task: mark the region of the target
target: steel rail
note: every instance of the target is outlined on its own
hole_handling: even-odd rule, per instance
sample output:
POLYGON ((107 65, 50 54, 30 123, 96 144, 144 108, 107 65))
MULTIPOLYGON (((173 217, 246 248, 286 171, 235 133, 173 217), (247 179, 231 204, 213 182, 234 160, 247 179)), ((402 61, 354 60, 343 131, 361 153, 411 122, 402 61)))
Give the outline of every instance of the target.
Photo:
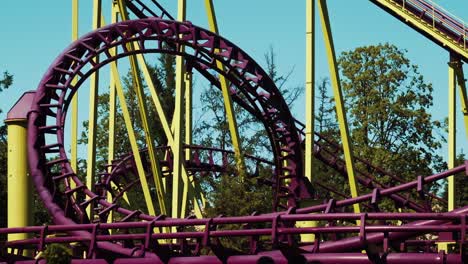
POLYGON ((438 6, 433 3, 430 3, 424 0, 369 0, 397 18, 445 49, 449 51, 460 55, 464 61, 468 61, 468 29, 463 21, 455 18, 450 14, 438 6))
MULTIPOLYGON (((319 133, 315 133, 315 136, 319 139, 314 141, 315 146, 314 155, 345 177, 347 177, 345 166, 340 166, 339 163, 345 163, 340 157, 339 153, 342 153, 342 149, 338 144, 327 138, 319 133), (325 151, 330 157, 327 158, 326 156, 322 155, 325 151), (326 142, 325 146, 319 143, 322 141, 326 142), (331 147, 331 151, 327 149, 331 147)), ((389 186, 378 181, 375 176, 356 168, 356 172, 362 177, 357 177, 359 182, 365 187, 371 190, 375 188, 388 188, 389 186)), ((394 174, 374 165, 362 158, 355 156, 353 158, 357 164, 360 164, 365 167, 371 169, 381 176, 388 176, 394 181, 401 183, 407 183, 403 179, 394 174)), ((447 200, 439 197, 432 193, 423 190, 423 194, 429 197, 437 200, 447 205, 447 200)), ((411 200, 409 200, 411 208, 417 211, 425 211, 424 207, 411 200)), ((296 119, 295 121, 302 136, 306 135, 304 132, 305 126, 303 123, 296 119)), ((397 199, 401 202, 400 198, 397 199)))

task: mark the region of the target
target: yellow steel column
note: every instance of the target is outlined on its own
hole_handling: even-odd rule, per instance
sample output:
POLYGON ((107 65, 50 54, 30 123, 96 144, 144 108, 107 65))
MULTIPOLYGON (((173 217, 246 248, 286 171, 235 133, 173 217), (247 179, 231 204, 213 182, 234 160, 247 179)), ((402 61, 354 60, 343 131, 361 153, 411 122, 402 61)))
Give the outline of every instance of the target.
MULTIPOLYGON (((228 81, 226 79, 223 75, 219 75, 220 85, 221 83, 222 92, 225 108, 227 118, 233 147, 236 159, 238 171, 239 171, 241 180, 243 180, 245 172, 245 165, 243 156, 242 151, 241 140, 238 131, 237 121, 235 116, 235 112, 230 93, 228 81)), ((212 0, 205 0, 205 6, 207 11, 209 26, 210 30, 219 35, 219 31, 213 2, 212 0)), ((216 63, 218 68, 224 70, 223 62, 217 61, 216 63)))
MULTIPOLYGON (((176 120, 174 117, 172 127, 169 127, 169 125, 157 93, 157 89, 151 79, 150 73, 144 58, 141 54, 137 54, 136 57, 139 63, 152 97, 156 110, 161 122, 164 131, 168 141, 168 145, 172 148, 174 144, 174 136, 172 131, 176 120)), ((125 6, 123 0, 118 0, 120 11, 122 15, 123 20, 129 19, 126 13, 125 6)), ((184 184, 189 183, 186 170, 184 164, 181 164, 181 169, 182 179, 184 184)), ((200 207, 198 203, 195 203, 195 213, 197 217, 201 218, 202 216, 200 207)), ((203 202, 204 198, 202 193, 195 193, 197 199, 203 202)), ((190 188, 200 189, 196 182, 190 182, 190 188)), ((138 50, 140 46, 136 45, 128 49, 138 50)), ((186 192, 183 197, 183 200, 186 201, 186 192)), ((185 211, 181 209, 182 213, 181 215, 185 215, 185 211)))
MULTIPOLYGON (((185 75, 185 144, 187 145, 191 145, 193 140, 192 139, 192 125, 193 118, 192 109, 193 105, 192 90, 192 73, 190 72, 186 72, 185 75)), ((189 149, 187 149, 185 153, 185 157, 186 161, 191 159, 191 154, 189 149)))
MULTIPOLYGON (((184 117, 185 123, 185 130, 184 128, 185 136, 185 145, 192 145, 192 129, 193 131, 192 122, 193 116, 192 109, 193 105, 192 90, 192 72, 185 71, 184 75, 184 79, 185 91, 184 90, 185 98, 185 113, 184 117)), ((193 176, 189 176, 186 171, 182 168, 181 172, 187 180, 184 180, 182 197, 181 212, 181 218, 187 214, 187 207, 189 199, 194 201, 194 207, 196 202, 194 195, 195 195, 194 190, 188 182, 189 181, 193 181, 193 176)), ((190 149, 185 149, 185 160, 190 160, 191 156, 190 149)))
MULTIPOLYGON (((7 187, 7 205, 8 227, 24 227, 33 225, 32 212, 33 208, 32 203, 32 187, 31 180, 28 174, 27 143, 27 114, 34 97, 34 92, 27 92, 22 96, 9 112, 5 121, 8 127, 7 134, 8 138, 7 187)), ((26 239, 30 236, 26 234, 22 233, 8 234, 8 241, 26 239)))
MULTIPOLYGON (((315 71, 315 38, 314 34, 315 28, 315 0, 306 0, 306 78, 306 117, 305 140, 305 175, 311 182, 313 178, 313 166, 314 158, 313 154, 314 140, 314 109, 315 71)), ((315 234, 301 234, 301 242, 313 242, 315 239, 315 234)), ((317 223, 316 222, 306 221, 302 222, 298 220, 297 225, 299 227, 315 227, 317 223)))
MULTIPOLYGON (((79 172, 78 171, 77 162, 77 151, 78 129, 78 93, 75 93, 72 99, 71 104, 71 146, 71 166, 75 173, 79 172)), ((79 11, 79 0, 72 0, 72 41, 76 41, 78 38, 79 11)), ((71 184, 71 188, 74 188, 74 182, 72 179, 71 184)), ((76 85, 76 79, 73 79, 72 85, 76 85)))
POLYGON ((157 93, 157 88, 152 81, 148 81, 151 77, 150 73, 143 55, 138 53, 136 56, 139 64, 141 67, 142 72, 147 84, 154 104, 159 118, 165 134, 168 140, 168 144, 171 145, 173 141, 173 135, 166 116, 161 102, 157 93))
MULTIPOLYGON (((115 78, 116 90, 122 112, 124 119, 129 138, 137 169, 138 174, 143 192, 147 208, 150 215, 156 215, 150 191, 147 182, 145 173, 140 154, 134 129, 133 130, 132 122, 126 102, 123 88, 119 78, 115 78)), ((119 76, 117 66, 115 62, 111 62, 111 69, 114 75, 115 76, 119 76)))
MULTIPOLYGON (((451 54, 450 58, 448 74, 449 74, 449 89, 448 94, 449 100, 448 105, 449 105, 448 128, 448 169, 451 169, 455 167, 456 155, 456 78, 456 69, 457 63, 454 57, 451 54)), ((447 189, 448 193, 448 211, 454 210, 455 206, 455 191, 454 176, 449 176, 447 189)), ((439 250, 443 250, 447 253, 449 249, 448 245, 452 243, 442 242, 437 244, 439 250)))
MULTIPOLYGON (((181 216, 181 204, 185 201, 181 201, 181 193, 183 185, 181 181, 182 175, 182 136, 183 129, 182 128, 182 121, 183 115, 182 115, 184 92, 185 85, 184 80, 184 76, 185 70, 183 57, 177 55, 176 60, 176 79, 175 102, 175 108, 173 120, 174 120, 174 143, 172 147, 174 158, 173 173, 172 177, 173 181, 172 188, 172 217, 177 218, 181 216)), ((186 16, 186 0, 178 0, 178 15, 177 17, 179 21, 184 21, 186 16)), ((179 49, 185 49, 182 45, 179 49)))
MULTIPOLYGON (((87 165, 87 173, 86 184, 89 189, 94 189, 96 158, 96 132, 97 114, 98 94, 99 76, 98 72, 91 75, 90 85, 89 100, 89 121, 88 126, 87 165)), ((93 31, 101 26, 101 9, 102 7, 101 0, 93 0, 93 21, 92 25, 93 31)), ((93 204, 91 203, 87 208, 87 213, 91 221, 93 220, 93 204)), ((100 59, 96 58, 96 62, 100 59)))
MULTIPOLYGON (((451 55, 451 60, 449 64, 449 93, 448 91, 449 101, 448 134, 448 169, 451 169, 455 167, 456 155, 456 83, 455 66, 451 55)), ((448 179, 448 211, 454 210, 455 206, 454 201, 455 195, 454 176, 450 176, 448 179)))
MULTIPOLYGON (((336 106, 337 115, 340 128, 340 133, 342 141, 348 177, 351 194, 353 198, 358 196, 357 188, 355 179, 354 168, 354 163, 352 155, 352 146, 350 140, 344 103, 339 75, 334 47, 327 6, 325 0, 319 0, 319 8, 326 50, 327 54, 331 80, 336 106)), ((353 204, 354 212, 359 214, 360 209, 358 204, 353 204)))
MULTIPOLYGON (((184 71, 185 97, 185 116, 184 114, 185 122, 185 144, 190 146, 193 142, 193 137, 192 133, 193 127, 193 99, 192 95, 193 91, 192 87, 193 83, 192 76, 193 75, 191 71, 184 71)), ((180 14, 179 21, 186 21, 186 3, 179 2, 179 6, 178 15, 180 14), (185 10, 179 10, 183 8, 185 10)), ((185 150, 185 159, 190 161, 191 157, 190 149, 185 150)), ((184 186, 184 192, 187 191, 188 193, 188 184, 184 186)))
MULTIPOLYGON (((192 108, 193 104, 192 99, 192 72, 185 72, 184 76, 185 88, 185 116, 185 127, 184 131, 185 133, 185 145, 192 145, 192 117, 193 119, 192 108)), ((194 188, 189 188, 192 186, 186 181, 193 181, 193 176, 186 175, 186 170, 182 169, 182 174, 185 174, 187 179, 184 183, 182 197, 181 212, 181 216, 185 215, 187 211, 188 200, 193 200, 195 206, 196 201, 194 195, 194 188)), ((190 160, 191 156, 190 149, 187 148, 185 151, 185 160, 190 160)))
POLYGON ((305 175, 311 182, 313 177, 313 161, 314 133, 314 103, 315 71, 315 39, 314 35, 315 19, 315 0, 306 0, 306 111, 305 146, 305 175))
MULTIPOLYGON (((118 76, 114 76, 112 69, 110 72, 109 110, 109 122, 108 145, 108 165, 112 164, 112 163, 115 158, 115 132, 116 110, 116 85, 115 78, 121 78, 118 76)), ((118 18, 118 8, 117 4, 113 1, 111 9, 111 23, 117 22, 118 18)), ((107 201, 111 203, 113 198, 111 192, 107 192, 107 201)), ((108 222, 112 222, 113 218, 113 212, 111 211, 108 218, 108 222)), ((112 55, 115 55, 115 47, 110 51, 112 55)), ((108 169, 108 173, 111 173, 113 167, 109 166, 108 169)), ((125 200, 129 203, 128 199, 125 200)))
MULTIPOLYGON (((151 128, 148 121, 147 115, 148 111, 143 89, 143 83, 141 79, 137 60, 135 56, 129 56, 130 64, 135 87, 134 87, 138 102, 139 109, 142 125, 144 132, 150 160, 151 169, 152 173, 161 214, 167 214, 165 196, 163 188, 162 173, 160 167, 159 162, 156 156, 156 150, 154 145, 155 143, 152 136, 151 128)), ((128 14, 127 14, 123 0, 120 0, 119 3, 120 12, 123 21, 128 20, 128 14)), ((139 45, 131 45, 127 45, 129 50, 137 50, 139 45)), ((146 81, 150 81, 150 79, 146 81)))
POLYGON ((460 96, 462 111, 464 118, 465 130, 466 135, 467 133, 467 139, 468 137, 468 98, 466 88, 466 81, 464 76, 463 67, 462 68, 463 64, 458 58, 457 62, 455 69, 456 80, 458 85, 460 96))
MULTIPOLYGON (((143 75, 147 81, 147 84, 156 109, 156 111, 159 117, 164 131, 168 141, 168 145, 172 148, 174 145, 174 138, 173 134, 175 119, 170 127, 166 116, 162 107, 162 104, 157 94, 157 90, 155 85, 150 81, 150 75, 149 70, 146 66, 145 60, 142 54, 137 54, 138 63, 142 66, 143 75)), ((185 185, 188 181, 188 177, 186 177, 188 174, 184 165, 185 164, 181 164, 182 179, 185 185)), ((202 218, 202 209, 199 203, 195 201, 195 214, 198 218, 202 218)), ((194 194, 197 200, 204 204, 205 197, 204 199, 203 193, 195 191, 194 194)), ((193 188, 197 190, 202 190, 197 182, 190 182, 189 188, 193 188)))
POLYGON ((163 191, 162 174, 160 167, 159 162, 156 156, 156 150, 154 145, 155 143, 153 139, 151 129, 149 125, 147 115, 148 111, 144 95, 143 87, 143 83, 140 77, 139 68, 136 61, 136 58, 132 56, 130 59, 130 63, 132 70, 132 75, 135 81, 135 91, 137 95, 139 110, 145 137, 148 150, 148 154, 150 158, 150 162, 151 168, 152 173, 155 184, 157 196, 161 214, 167 214, 165 200, 165 196, 163 191))
MULTIPOLYGON (((114 73, 111 69, 110 74, 110 80, 109 103, 109 127, 108 150, 108 164, 111 164, 115 158, 115 132, 116 110, 116 83, 115 79, 120 77, 118 76, 114 76, 114 73)), ((115 3, 112 6, 111 17, 112 15, 111 22, 113 23, 117 22, 118 12, 118 8, 115 3)), ((115 55, 115 47, 109 52, 113 55, 115 55)), ((110 166, 108 172, 110 172, 112 168, 110 166)))
MULTIPOLYGON (((27 119, 20 119, 4 121, 8 126, 8 215, 8 227, 24 227, 32 225, 31 212, 32 208, 31 204, 32 200, 30 195, 32 190, 30 180, 28 176, 26 138, 27 140, 27 119)), ((27 238, 26 234, 18 234, 8 234, 8 240, 26 239, 27 238)))

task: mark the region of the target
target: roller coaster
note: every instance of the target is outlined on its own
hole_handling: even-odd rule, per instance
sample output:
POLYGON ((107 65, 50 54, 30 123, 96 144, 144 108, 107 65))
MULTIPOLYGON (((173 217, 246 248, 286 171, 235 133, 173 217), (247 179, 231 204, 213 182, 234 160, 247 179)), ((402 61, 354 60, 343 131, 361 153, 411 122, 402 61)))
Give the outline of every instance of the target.
MULTIPOLYGON (((433 175, 415 176, 410 183, 358 157, 352 157, 347 142, 347 130, 342 129, 342 146, 311 130, 310 123, 304 124, 294 118, 278 87, 263 68, 243 50, 219 34, 212 0, 206 0, 211 29, 201 28, 185 20, 184 1, 180 1, 177 20, 158 1, 128 0, 112 1, 113 23, 105 26, 101 14, 101 1, 95 0, 94 31, 77 39, 59 55, 47 70, 35 91, 25 94, 10 112, 7 121, 13 123, 22 118, 27 130, 24 152, 35 189, 53 220, 53 225, 0 228, 0 234, 8 234, 9 238, 0 244, 0 263, 46 263, 41 254, 52 244, 63 244, 72 249, 72 263, 386 263, 468 263, 467 222, 468 207, 453 208, 453 189, 448 201, 428 191, 426 186, 441 180, 468 175, 468 161, 458 167, 451 163, 447 171, 433 175), (117 158, 110 154, 108 167, 95 175, 96 138, 92 135, 96 120, 96 92, 91 90, 89 129, 87 176, 85 183, 78 177, 75 150, 69 156, 65 139, 69 134, 66 128, 67 119, 75 122, 76 96, 86 83, 97 86, 97 73, 105 67, 110 68, 114 105, 119 100, 131 145, 129 154, 117 158), (261 166, 272 168, 271 178, 260 182, 272 189, 272 213, 203 218, 204 199, 198 178, 215 173, 255 179, 261 166), (184 105, 190 105, 187 93, 192 72, 200 74, 212 85, 222 91, 232 139, 232 150, 195 145, 185 133, 191 129, 184 126, 184 118, 189 119, 190 114, 183 113, 184 105), (147 125, 142 124, 146 139, 146 149, 140 149, 134 133, 119 75, 118 61, 129 59, 133 72, 142 71, 167 139, 167 145, 156 146, 147 125), (167 54, 176 56, 176 77, 175 106, 172 128, 162 108, 157 89, 150 81, 146 59, 149 54, 167 54), (242 154, 232 108, 234 104, 240 106, 264 126, 271 148, 271 159, 242 154), (340 193, 332 186, 310 181, 311 155, 344 177, 363 186, 369 193, 361 195, 340 193), (137 187, 143 193, 146 208, 125 207, 128 193, 137 187), (246 251, 235 250, 224 245, 223 239, 247 239, 249 245, 246 251), (389 200, 405 212, 381 212, 381 202, 389 200), (315 189, 322 189, 342 198, 322 201, 316 195, 315 189), (436 204, 448 205, 449 212, 433 212, 436 204), (382 182, 374 175, 387 176, 394 185, 382 182), (170 203, 165 200, 169 192, 172 199, 170 203), (360 207, 366 207, 366 213, 359 212, 360 207), (229 225, 240 227, 236 229, 224 228, 229 225)), ((468 61, 468 26, 432 2, 421 0, 370 0, 376 5, 448 51, 450 55, 449 67, 453 85, 459 87, 464 111, 467 103, 462 63, 468 61)), ((332 76, 337 74, 326 0, 319 0, 318 5, 327 46, 332 76)), ((141 120, 148 120, 148 107, 142 98, 143 84, 136 73, 136 93, 141 120)), ((307 2, 309 29, 313 39, 315 0, 307 2)), ((340 119, 341 130, 346 124, 346 119, 340 119)), ((338 93, 337 104, 343 99, 338 93)))

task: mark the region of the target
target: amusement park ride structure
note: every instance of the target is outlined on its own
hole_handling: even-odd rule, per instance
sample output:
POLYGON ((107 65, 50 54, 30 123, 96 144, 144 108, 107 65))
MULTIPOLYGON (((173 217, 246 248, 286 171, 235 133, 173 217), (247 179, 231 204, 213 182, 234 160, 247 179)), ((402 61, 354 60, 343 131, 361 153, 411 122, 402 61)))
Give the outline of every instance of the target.
POLYGON ((36 91, 25 94, 11 110, 6 121, 9 126, 9 158, 8 175, 15 175, 8 185, 9 205, 9 228, 0 228, 0 234, 8 234, 8 241, 1 244, 0 261, 24 263, 41 262, 42 252, 53 243, 65 244, 73 249, 73 263, 414 263, 467 263, 467 247, 466 236, 468 207, 455 208, 454 200, 455 188, 453 174, 468 173, 468 163, 455 167, 455 147, 456 91, 458 86, 466 127, 468 127, 467 97, 462 62, 468 62, 468 26, 433 3, 423 0, 370 0, 375 4, 442 47, 449 52, 449 170, 432 176, 416 176, 414 181, 406 182, 354 155, 350 141, 326 0, 307 0, 306 124, 302 124, 293 117, 281 93, 267 73, 243 50, 219 34, 213 0, 205 0, 210 29, 204 29, 185 21, 186 0, 179 0, 177 20, 155 0, 112 0, 112 24, 105 25, 101 0, 94 0, 93 21, 94 31, 78 38, 78 0, 73 0, 73 43, 62 52, 47 70, 36 91), (273 168, 273 174, 267 183, 272 189, 273 209, 271 213, 238 217, 230 216, 203 218, 203 211, 206 201, 197 177, 204 173, 223 172, 234 167, 239 178, 256 176, 251 164, 264 164, 273 168), (221 90, 232 143, 232 150, 210 148, 192 144, 192 75, 194 71, 203 76, 214 86, 221 90), (314 132, 315 13, 320 15, 341 137, 342 147, 314 132), (175 109, 172 118, 166 116, 157 88, 152 82, 146 60, 151 53, 176 55, 175 109), (105 66, 110 66, 108 170, 96 174, 96 150, 97 104, 99 72, 105 66), (263 125, 269 138, 273 160, 243 154, 233 106, 239 105, 263 125), (316 187, 337 193, 333 188, 316 182, 312 185, 314 160, 319 160, 348 178, 351 194, 340 194, 344 198, 311 205, 316 187), (77 175, 78 91, 86 81, 90 83, 89 130, 86 182, 82 182, 77 175), (133 79, 146 149, 140 149, 126 102, 117 62, 128 58, 133 79), (39 196, 54 221, 54 225, 30 226, 28 177, 32 179, 39 196), (122 112, 131 147, 130 155, 115 158, 116 105, 122 112), (144 97, 146 85, 167 140, 166 146, 156 146, 149 123, 148 106, 144 97), (124 207, 120 200, 128 200, 127 192, 137 186, 142 190, 146 208, 124 207), (448 202, 425 190, 425 185, 448 178, 448 202), (249 250, 241 252, 223 246, 222 238, 247 238, 250 242, 249 250), (392 200, 400 208, 407 209, 407 213, 380 212, 379 205, 385 199, 392 200), (398 185, 388 186, 360 168, 362 164, 379 174, 388 176, 398 185), (449 213, 432 212, 435 202, 448 204, 449 213), (70 135, 71 147, 70 158, 65 147, 65 137, 70 135), (357 183, 370 191, 366 194, 358 194, 357 183), (243 227, 236 230, 227 230, 222 227, 232 224, 243 227), (269 240, 267 249, 259 246, 259 240, 269 240), (70 123, 70 133, 65 129, 67 119, 70 123), (414 199, 409 193, 418 193, 419 199, 414 199), (352 206, 354 213, 343 213, 352 206), (320 221, 326 221, 327 225, 316 225, 320 221), (360 213, 365 206, 367 213, 360 213), (193 207, 194 215, 188 212, 193 207))

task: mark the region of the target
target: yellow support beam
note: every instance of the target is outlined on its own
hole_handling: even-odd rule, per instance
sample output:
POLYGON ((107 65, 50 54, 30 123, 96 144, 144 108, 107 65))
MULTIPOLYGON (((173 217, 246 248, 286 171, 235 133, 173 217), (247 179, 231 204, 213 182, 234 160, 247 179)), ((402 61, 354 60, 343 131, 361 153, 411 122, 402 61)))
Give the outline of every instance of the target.
MULTIPOLYGON (((233 147, 235 155, 237 166, 241 180, 243 180, 245 176, 245 164, 242 149, 241 139, 239 135, 238 128, 234 107, 230 93, 229 84, 225 77, 223 75, 219 75, 219 78, 221 86, 225 109, 233 147)), ((215 12, 214 5, 212 0, 205 0, 205 5, 208 17, 209 29, 215 33, 219 35, 219 31, 215 12)), ((215 61, 218 68, 224 71, 224 67, 221 61, 215 61)))
MULTIPOLYGON (((183 129, 182 127, 183 123, 183 115, 182 111, 183 107, 183 103, 185 84, 184 75, 185 77, 185 66, 183 57, 177 55, 176 60, 176 76, 175 99, 175 106, 173 119, 174 127, 173 136, 174 134, 174 142, 172 146, 172 150, 174 158, 172 181, 172 217, 176 218, 181 217, 184 212, 182 212, 183 203, 185 203, 182 196, 183 188, 183 182, 180 180, 188 175, 182 175, 182 170, 183 156, 182 149, 183 139, 182 135, 183 129)), ((185 21, 186 17, 186 0, 178 0, 178 12, 177 19, 180 21, 185 21)), ((184 47, 178 47, 183 51, 184 47)))
MULTIPOLYGON (((355 177, 354 163, 352 155, 352 146, 350 140, 349 132, 346 115, 344 99, 343 98, 337 62, 334 48, 334 44, 330 25, 327 5, 325 0, 319 0, 318 3, 325 44, 329 67, 331 80, 336 106, 336 110, 340 129, 340 133, 342 142, 348 176, 349 185, 351 192, 351 196, 354 198, 358 196, 357 187, 355 177)), ((353 204, 354 212, 359 213, 360 211, 359 204, 353 204)))
MULTIPOLYGON (((32 188, 30 180, 28 176, 27 153, 27 119, 22 120, 7 121, 8 129, 8 193, 8 227, 24 227, 32 225, 32 198, 30 194, 32 193, 32 188)), ((27 234, 20 233, 18 234, 8 234, 8 241, 23 239, 27 239, 27 234)))
MULTIPOLYGON (((108 150, 108 164, 112 164, 112 163, 115 158, 115 137, 116 129, 115 125, 116 119, 116 83, 115 79, 120 77, 115 75, 111 69, 110 74, 110 80, 109 103, 109 127, 108 150)), ((111 14, 111 23, 117 22, 118 12, 116 8, 115 4, 113 4, 111 14)), ((116 51, 114 47, 110 52, 111 55, 115 55, 116 51)), ((110 173, 113 167, 109 167, 108 172, 110 173)))
MULTIPOLYGON (((454 52, 462 56, 465 60, 468 60, 468 37, 466 34, 464 35, 465 41, 458 42, 453 39, 449 37, 440 30, 435 26, 436 20, 433 16, 432 22, 433 23, 428 23, 424 21, 418 16, 414 15, 411 11, 406 8, 405 2, 410 2, 407 0, 402 3, 394 0, 369 0, 378 6, 382 8, 411 27, 422 33, 437 44, 454 52)), ((428 10, 430 14, 434 15, 433 10, 428 10)), ((430 4, 434 6, 434 2, 430 4)), ((460 23, 464 23, 461 20, 460 23)))
MULTIPOLYGON (((456 156, 456 83, 455 66, 451 56, 451 60, 449 64, 449 90, 448 92, 449 102, 448 131, 448 169, 455 168, 456 156)), ((448 176, 448 211, 454 210, 455 206, 455 193, 454 176, 448 176)))
POLYGON ((145 95, 143 89, 143 83, 140 77, 139 70, 135 57, 131 56, 130 61, 132 71, 132 75, 134 79, 135 90, 138 100, 139 110, 148 150, 148 154, 150 158, 150 162, 153 179, 155 183, 156 191, 157 196, 161 214, 167 215, 165 199, 165 195, 163 190, 162 175, 159 162, 156 156, 156 149, 154 145, 155 144, 153 138, 147 115, 148 109, 146 103, 145 95))
MULTIPOLYGON (((193 84, 192 79, 192 73, 190 72, 186 72, 185 75, 185 81, 184 79, 185 85, 185 144, 188 145, 192 145, 193 141, 192 135, 193 125, 193 115, 192 110, 193 106, 192 87, 193 84)), ((190 149, 187 149, 185 153, 185 159, 190 161, 191 157, 190 149)))
MULTIPOLYGON (((116 83, 115 79, 120 77, 114 75, 112 71, 110 71, 109 104, 109 119, 108 148, 108 165, 112 164, 115 158, 115 140, 116 129, 115 125, 116 119, 116 83)), ((112 3, 111 14, 111 23, 114 23, 118 21, 118 7, 116 3, 112 3)), ((113 199, 111 192, 107 192, 107 201, 111 203, 113 199)), ((113 212, 111 211, 108 218, 108 222, 113 222, 113 212)), ((128 204, 130 205, 126 192, 123 197, 128 204)), ((115 55, 116 51, 114 47, 110 52, 112 56, 115 55)), ((109 166, 108 169, 108 173, 111 173, 113 167, 109 166)), ((111 188, 117 187, 112 183, 111 183, 111 188)), ((104 25, 104 18, 102 18, 103 22, 104 25)))
MULTIPOLYGON (((448 103, 449 107, 448 126, 448 169, 455 168, 456 156, 456 78, 457 80, 456 71, 458 62, 451 54, 450 59, 448 73, 449 84, 448 87, 449 88, 448 95, 449 102, 448 103)), ((448 194, 448 211, 452 211, 455 207, 455 188, 454 175, 448 177, 448 184, 447 188, 448 194)), ((443 250, 448 253, 450 243, 442 242, 437 244, 439 250, 443 250)))
MULTIPOLYGON (((87 161, 87 169, 86 184, 88 188, 92 190, 94 188, 96 163, 96 142, 97 116, 98 94, 99 78, 99 74, 100 73, 96 72, 91 75, 90 85, 89 100, 89 117, 88 130, 87 161)), ((101 0, 93 0, 93 21, 92 26, 93 30, 97 29, 101 27, 101 13, 102 5, 101 0)), ((93 204, 90 204, 87 208, 87 213, 91 221, 93 220, 93 204)), ((99 61, 98 56, 95 60, 95 63, 99 61)))
MULTIPOLYGON (((143 89, 143 83, 140 76, 140 73, 136 57, 134 56, 129 56, 132 75, 134 82, 134 87, 138 102, 141 121, 143 128, 145 136, 146 144, 148 149, 148 153, 150 160, 151 170, 155 184, 156 193, 161 214, 167 214, 166 204, 163 183, 162 178, 162 174, 159 162, 156 156, 156 149, 154 145, 155 144, 153 138, 147 115, 148 111, 145 96, 143 89)), ((124 22, 129 19, 123 0, 119 0, 119 8, 121 17, 124 22)), ((128 47, 131 50, 137 50, 136 45, 129 44, 128 47)))
POLYGON ((315 20, 315 0, 306 0, 306 117, 305 140, 305 175, 311 182, 313 178, 313 165, 314 157, 313 153, 314 141, 314 122, 315 116, 314 112, 315 80, 315 38, 314 34, 315 20))
POLYGON ((182 118, 183 118, 182 114, 184 91, 184 70, 183 59, 180 55, 176 59, 176 83, 175 98, 174 125, 174 141, 172 147, 174 158, 172 181, 172 217, 176 218, 180 217, 182 203, 181 198, 182 200, 181 193, 183 189, 183 183, 181 182, 182 174, 182 164, 183 160, 182 151, 182 118))
MULTIPOLYGON (((78 159, 77 155, 78 127, 78 93, 75 93, 72 99, 71 104, 71 161, 70 159, 72 169, 76 173, 78 173, 77 159, 78 159)), ((72 0, 72 41, 76 41, 78 39, 79 23, 79 0, 72 0)), ((72 80, 72 85, 76 85, 76 79, 72 80)), ((74 181, 71 181, 71 184, 74 185, 74 181)))
MULTIPOLYGON (((127 105, 123 88, 121 83, 120 78, 115 78, 116 92, 118 97, 124 120, 128 134, 131 147, 134 157, 136 166, 147 208, 150 215, 156 215, 155 209, 152 200, 151 195, 146 178, 145 172, 142 161, 134 129, 133 130, 132 122, 127 105)), ((111 70, 114 76, 120 76, 118 72, 117 65, 114 61, 111 64, 111 70)))
MULTIPOLYGON (((32 213, 33 207, 33 200, 32 196, 33 190, 31 180, 29 176, 27 148, 27 113, 33 100, 35 92, 27 92, 17 102, 8 113, 5 123, 7 126, 8 147, 7 174, 7 224, 9 228, 16 227, 24 227, 33 225, 33 217, 32 213)), ((17 233, 15 234, 8 234, 8 241, 19 240, 30 238, 31 236, 25 233, 17 233)), ((29 252, 24 253, 29 255, 29 252)))
POLYGON ((461 60, 457 60, 455 67, 456 80, 458 85, 460 96, 462 112, 464 117, 465 131, 466 134, 468 139, 468 99, 466 87, 466 81, 464 75, 463 68, 463 64, 461 60))
MULTIPOLYGON (((306 0, 306 75, 306 117, 305 140, 305 175, 311 182, 313 178, 314 158, 313 147, 314 149, 314 122, 315 116, 314 112, 315 80, 315 38, 314 34, 315 24, 315 0, 306 0)), ((317 222, 313 221, 302 221, 297 222, 297 227, 317 227, 317 222)), ((301 234, 300 236, 302 242, 312 242, 316 239, 314 234, 301 234)), ((308 204, 301 204, 304 208, 308 204)))
MULTIPOLYGON (((168 141, 168 145, 172 148, 174 145, 174 139, 173 134, 175 118, 169 127, 169 123, 163 109, 162 104, 157 93, 157 89, 153 82, 147 80, 151 80, 150 73, 143 55, 138 53, 136 56, 144 77, 147 83, 150 93, 152 99, 154 104, 162 126, 168 141)), ((195 214, 197 218, 202 218, 202 206, 198 203, 205 204, 205 198, 202 193, 195 192, 196 199, 199 201, 195 203, 195 214)), ((189 188, 201 189, 197 182, 190 181, 190 185, 189 188)), ((182 175, 188 175, 184 164, 181 165, 182 175)), ((184 184, 188 182, 188 177, 182 177, 184 184)), ((139 49, 139 46, 134 48, 139 49)))
MULTIPOLYGON (((193 116, 192 109, 193 105, 192 90, 192 72, 185 72, 184 76, 185 90, 185 126, 184 133, 185 131, 185 145, 192 145, 192 128, 193 116)), ((187 209, 188 201, 192 200, 196 202, 194 195, 195 195, 194 190, 191 186, 187 181, 193 181, 193 176, 189 176, 184 168, 186 167, 182 163, 182 171, 183 177, 189 179, 186 181, 184 181, 182 197, 181 217, 182 216, 187 214, 187 209)), ((185 149, 185 160, 191 160, 191 154, 190 149, 185 149)))
MULTIPOLYGON (((174 135, 166 117, 161 103, 158 96, 156 87, 152 81, 151 76, 143 55, 138 53, 136 56, 137 60, 147 84, 154 104, 156 108, 156 111, 160 119, 163 129, 168 141, 168 145, 172 148, 174 144, 174 135)), ((182 180, 184 185, 189 183, 187 175, 188 175, 184 164, 181 164, 182 180)), ((195 214, 198 218, 202 218, 202 209, 199 204, 200 203, 195 203, 195 214)), ((120 12, 125 14, 125 18, 128 18, 123 0, 118 0, 120 12)), ((200 189, 197 182, 190 181, 189 188, 195 188, 200 189)), ((196 193, 197 198, 202 204, 205 199, 202 193, 196 193)), ((139 45, 135 45, 131 48, 134 50, 139 50, 139 45)), ((186 200, 187 192, 185 192, 183 201, 184 200, 186 204, 186 200)), ((185 211, 181 211, 181 215, 185 215, 185 211)), ((175 118, 173 121, 173 126, 174 124, 175 118)))
MULTIPOLYGON (((151 80, 151 75, 148 67, 144 57, 141 53, 136 55, 139 65, 141 66, 141 70, 148 86, 150 93, 152 99, 165 134, 168 140, 168 145, 173 145, 173 135, 166 116, 161 102, 158 95, 156 87, 153 82, 147 80, 151 80)), ((139 47, 135 47, 135 50, 139 50, 139 47)))

